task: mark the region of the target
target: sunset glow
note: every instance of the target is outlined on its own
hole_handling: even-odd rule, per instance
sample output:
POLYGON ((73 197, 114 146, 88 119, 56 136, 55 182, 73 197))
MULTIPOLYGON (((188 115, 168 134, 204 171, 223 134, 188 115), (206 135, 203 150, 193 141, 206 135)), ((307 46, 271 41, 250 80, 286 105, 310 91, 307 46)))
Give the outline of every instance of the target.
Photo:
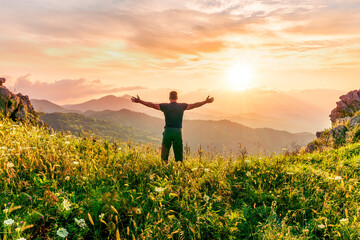
POLYGON ((45 98, 46 89, 56 89, 63 92, 62 96, 49 98, 58 103, 78 102, 93 97, 99 97, 109 94, 132 94, 128 89, 156 89, 169 88, 186 92, 196 89, 243 89, 252 87, 283 90, 325 88, 346 91, 358 88, 360 69, 360 2, 352 0, 342 1, 337 0, 273 1, 258 0, 254 1, 204 0, 170 1, 156 0, 152 1, 138 0, 131 1, 91 0, 57 1, 52 0, 16 1, 4 0, 0 12, 0 30, 2 34, 0 38, 0 71, 2 76, 7 78, 7 86, 37 98, 45 98), (245 59, 256 57, 256 71, 251 72, 247 67, 234 67, 237 55, 245 59), (72 84, 79 90, 77 95, 67 93, 66 88, 72 84), (42 94, 35 93, 39 88, 43 89, 42 94))
POLYGON ((229 83, 229 88, 235 90, 235 91, 244 90, 249 88, 252 86, 253 76, 254 74, 252 68, 243 64, 236 64, 228 70, 227 78, 229 83))

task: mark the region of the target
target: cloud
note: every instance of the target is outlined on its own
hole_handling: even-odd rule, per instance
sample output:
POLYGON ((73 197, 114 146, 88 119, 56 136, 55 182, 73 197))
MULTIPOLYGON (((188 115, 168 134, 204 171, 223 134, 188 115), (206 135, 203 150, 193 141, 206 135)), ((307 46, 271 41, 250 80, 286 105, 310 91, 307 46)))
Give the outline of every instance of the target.
POLYGON ((89 99, 90 97, 109 94, 113 94, 123 92, 146 89, 145 87, 139 86, 134 86, 114 87, 113 85, 103 84, 101 80, 96 80, 90 81, 82 78, 80 79, 64 79, 49 83, 45 82, 36 81, 34 82, 30 80, 30 75, 26 75, 18 78, 14 84, 14 88, 16 92, 20 92, 27 95, 32 99, 44 99, 52 101, 61 102, 65 102, 76 101, 85 99, 89 99))

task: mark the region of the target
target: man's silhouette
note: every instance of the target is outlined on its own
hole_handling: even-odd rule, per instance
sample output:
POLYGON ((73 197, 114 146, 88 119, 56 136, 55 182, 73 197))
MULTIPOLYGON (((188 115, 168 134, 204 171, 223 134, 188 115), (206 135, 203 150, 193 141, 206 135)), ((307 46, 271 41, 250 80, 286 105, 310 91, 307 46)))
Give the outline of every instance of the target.
POLYGON ((148 107, 164 112, 165 118, 165 128, 163 134, 161 158, 167 165, 168 162, 169 152, 172 144, 175 157, 175 161, 183 161, 183 151, 182 130, 181 132, 182 126, 183 114, 185 110, 190 110, 202 106, 207 103, 212 103, 214 100, 214 98, 208 96, 206 100, 199 102, 191 104, 183 103, 177 103, 178 96, 176 91, 171 91, 169 97, 170 103, 165 103, 157 104, 141 100, 139 96, 130 98, 134 103, 140 103, 148 107))

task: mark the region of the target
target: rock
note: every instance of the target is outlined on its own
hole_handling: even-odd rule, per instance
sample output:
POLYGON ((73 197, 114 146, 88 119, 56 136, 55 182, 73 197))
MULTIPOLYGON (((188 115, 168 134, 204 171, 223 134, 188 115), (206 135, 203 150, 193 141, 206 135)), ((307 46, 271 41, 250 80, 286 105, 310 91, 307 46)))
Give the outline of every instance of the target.
POLYGON ((350 128, 352 128, 356 125, 360 123, 360 115, 356 116, 350 119, 350 128))
POLYGON ((309 153, 310 153, 314 152, 317 148, 317 146, 313 143, 309 143, 306 148, 305 151, 309 153))
POLYGON ((336 127, 332 129, 331 128, 331 132, 330 130, 332 137, 336 140, 340 140, 345 139, 347 130, 348 130, 346 126, 342 125, 340 125, 336 127))
POLYGON ((28 96, 25 96, 20 93, 19 94, 15 94, 10 91, 5 87, 1 85, 0 90, 0 111, 4 116, 13 120, 14 121, 28 122, 35 123, 42 125, 42 121, 38 120, 38 115, 31 104, 28 96))
POLYGON ((319 131, 317 132, 316 133, 316 137, 319 138, 321 137, 324 132, 325 131, 319 131))
POLYGON ((6 81, 6 79, 4 78, 0 78, 0 88, 6 81))
POLYGON ((347 116, 347 117, 336 119, 335 124, 336 125, 346 125, 347 122, 351 120, 351 117, 347 116))
POLYGON ((337 107, 333 109, 330 115, 330 118, 332 123, 336 123, 336 120, 341 118, 348 117, 346 116, 352 117, 356 112, 360 110, 360 90, 354 90, 340 97, 340 101, 336 103, 337 107))

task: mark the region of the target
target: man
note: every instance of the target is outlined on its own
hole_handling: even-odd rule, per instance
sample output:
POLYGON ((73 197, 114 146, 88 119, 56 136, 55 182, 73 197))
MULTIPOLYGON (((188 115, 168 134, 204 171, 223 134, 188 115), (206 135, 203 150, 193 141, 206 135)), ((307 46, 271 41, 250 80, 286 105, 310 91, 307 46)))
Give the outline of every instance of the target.
POLYGON ((168 162, 169 152, 172 144, 175 157, 175 161, 183 161, 183 150, 182 131, 181 133, 182 126, 183 114, 185 110, 190 110, 195 108, 200 107, 207 103, 212 103, 214 100, 214 98, 208 96, 206 100, 199 102, 191 104, 181 103, 177 103, 178 96, 176 91, 171 91, 169 97, 170 103, 166 103, 158 104, 141 100, 139 96, 131 98, 132 102, 139 103, 151 108, 164 112, 165 118, 165 128, 163 134, 161 158, 167 165, 168 162))

